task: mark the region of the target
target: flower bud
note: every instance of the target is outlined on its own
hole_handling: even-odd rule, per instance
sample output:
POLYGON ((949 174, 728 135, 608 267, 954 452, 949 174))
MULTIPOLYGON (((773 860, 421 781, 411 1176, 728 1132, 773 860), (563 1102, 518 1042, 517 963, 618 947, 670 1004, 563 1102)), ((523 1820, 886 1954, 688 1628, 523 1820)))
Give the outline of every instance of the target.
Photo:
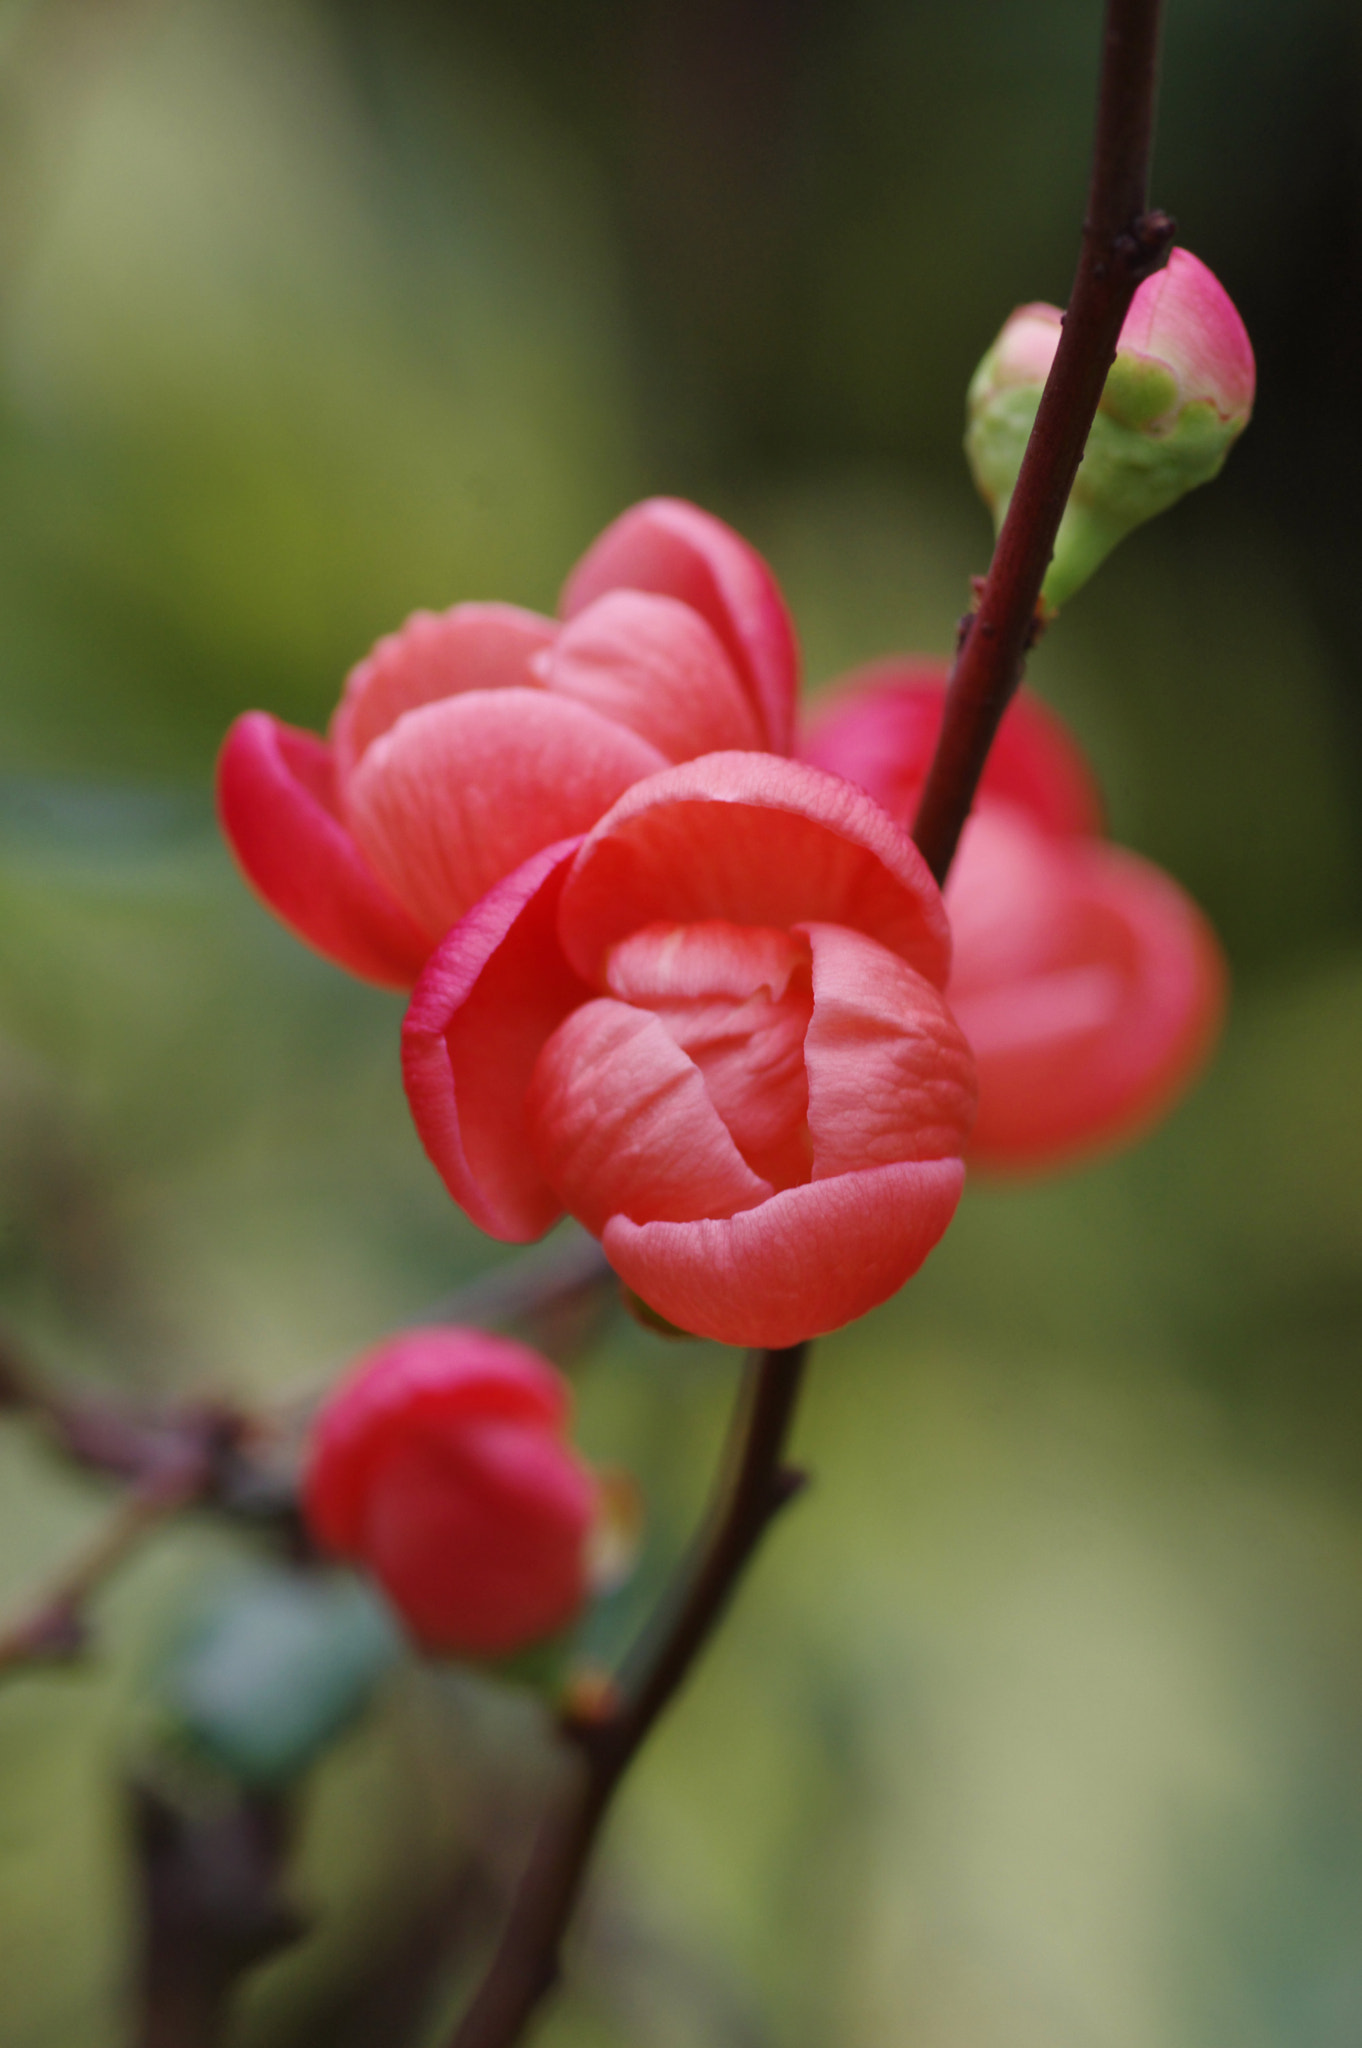
POLYGON ((308 1527, 323 1548, 372 1571, 417 1640, 430 1651, 503 1657, 555 1633, 574 1618, 589 1592, 590 1544, 597 1516, 598 1486, 565 1439, 569 1400, 566 1384, 547 1359, 519 1344, 469 1328, 417 1329, 389 1339, 361 1358, 330 1396, 313 1429, 303 1492, 308 1527))
MULTIPOLYGON (((1255 364, 1248 336, 1234 304, 1209 269, 1186 250, 1175 250, 1165 268, 1143 281, 1134 296, 1061 526, 1042 595, 1054 609, 1076 592, 1124 535, 1218 473, 1233 442, 1248 422, 1254 397, 1255 364)), ((1056 307, 1033 303, 1014 312, 981 363, 968 389, 966 449, 974 479, 1000 530, 1009 505, 1048 371, 1057 349, 1063 316, 1056 307)))

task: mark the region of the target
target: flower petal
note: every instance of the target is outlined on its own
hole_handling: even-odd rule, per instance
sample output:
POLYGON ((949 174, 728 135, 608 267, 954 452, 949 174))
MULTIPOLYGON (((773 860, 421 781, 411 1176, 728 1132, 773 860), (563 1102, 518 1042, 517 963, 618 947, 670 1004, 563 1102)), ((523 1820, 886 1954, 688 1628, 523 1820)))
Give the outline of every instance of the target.
POLYGON ((313 734, 285 725, 261 711, 239 717, 230 729, 218 760, 217 795, 222 828, 245 876, 269 908, 303 940, 341 967, 386 987, 407 988, 416 979, 429 949, 425 936, 370 865, 338 815, 332 751, 313 734))
POLYGON ((603 532, 569 576, 561 603, 562 616, 569 621, 606 592, 625 588, 671 596, 688 605, 710 624, 731 658, 760 719, 766 746, 784 754, 790 746, 798 684, 798 652, 793 629, 776 581, 761 556, 722 521, 683 500, 656 497, 632 507, 603 532))
POLYGON ((386 1339, 362 1355, 330 1391, 311 1432, 304 1477, 304 1495, 309 1524, 328 1548, 340 1555, 357 1556, 363 1541, 364 1505, 376 1468, 396 1435, 412 1425, 426 1427, 457 1418, 523 1422, 561 1434, 568 1421, 565 1384, 540 1355, 515 1341, 477 1329, 445 1325, 412 1329, 386 1339))
POLYGON ((1249 415, 1254 399, 1256 371, 1251 341, 1236 306, 1211 269, 1185 249, 1174 249, 1165 267, 1145 279, 1138 287, 1122 328, 1117 347, 1155 358, 1173 369, 1184 400, 1211 399, 1223 419, 1249 415))
MULTIPOLYGON (((800 758, 858 784, 908 829, 922 789, 941 727, 949 664, 905 655, 870 664, 845 677, 816 705, 797 751, 800 758)), ((980 799, 1004 799, 1025 810, 1037 824, 1056 836, 1093 835, 1103 828, 1101 795, 1083 754, 1062 722, 1033 693, 1022 687, 1004 715, 981 781, 980 799)))
POLYGON ((945 892, 954 941, 952 973, 948 991, 953 1008, 967 995, 1012 983, 1023 976, 1074 964, 1084 944, 1085 912, 1078 885, 1082 867, 1073 855, 1091 842, 1052 840, 1022 812, 1001 803, 981 803, 967 822, 945 892))
POLYGON ((587 1592, 587 1548, 597 1504, 594 1479, 566 1444, 543 1430, 499 1421, 407 1433, 384 1458, 367 1505, 363 1554, 424 1647, 467 1655, 500 1656, 555 1632, 575 1617, 587 1592))
POLYGON ((1224 1006, 1225 967, 1217 941, 1198 909, 1177 885, 1153 865, 1121 850, 1097 845, 1074 850, 1075 893, 1085 912, 1085 929, 1070 958, 1044 971, 952 1000, 964 1032, 977 1031, 981 1107, 969 1157, 990 1169, 1025 1170, 1062 1163, 1132 1136, 1168 1110, 1204 1062, 1217 1035, 1224 1006))
POLYGON ((347 815, 360 846, 434 942, 493 885, 544 845, 588 829, 626 788, 664 766, 663 757, 640 737, 585 707, 540 690, 513 688, 468 693, 409 711, 369 748, 346 789, 347 815))
POLYGON ((436 949, 417 987, 403 1027, 402 1060, 409 1105, 424 1147, 452 1196, 481 1228, 506 1241, 523 1242, 540 1236, 561 1213, 562 1204, 544 1179, 531 1147, 525 1111, 525 1094, 541 1048, 569 1011, 590 994, 562 957, 555 935, 559 891, 577 842, 573 840, 541 851, 488 893, 436 949))
POLYGON ((668 761, 677 762, 722 749, 761 749, 765 735, 730 660, 712 628, 692 607, 668 597, 623 590, 607 593, 576 615, 562 630, 554 647, 538 659, 537 668, 549 688, 620 722, 651 742, 668 761))
POLYGON ((342 782, 347 782, 368 747, 406 711, 466 691, 535 686, 531 658, 551 646, 559 629, 555 622, 515 606, 498 603, 466 603, 439 614, 418 610, 398 631, 379 640, 369 655, 351 671, 332 722, 331 734, 342 782))
POLYGON ((587 1003, 567 1017, 542 1050, 525 1105, 532 1137, 543 1172, 569 1210, 597 1234, 614 1212, 670 1219, 729 1215, 770 1195, 770 1184, 749 1170, 710 1100, 699 1071, 652 1013, 608 998, 587 1003))
POLYGON ((940 986, 949 970, 949 931, 938 891, 916 849, 876 804, 849 784, 799 763, 764 754, 723 753, 666 770, 627 792, 588 835, 563 894, 559 926, 564 948, 583 978, 600 983, 608 949, 649 923, 684 924, 721 920, 740 925, 787 927, 808 919, 846 924, 874 936, 940 986))
POLYGON ((803 1046, 812 1006, 808 942, 785 931, 713 923, 672 928, 651 926, 612 949, 606 975, 611 992, 652 1011, 700 1071, 711 1100, 751 1170, 778 1188, 808 1181, 812 1156, 807 1125, 808 1096, 803 1046))
POLYGON ((813 1012, 804 1045, 814 1180, 898 1162, 960 1156, 973 1121, 977 1094, 974 1059, 941 994, 895 955, 862 934, 827 924, 803 926, 813 951, 813 1012))
POLYGON ((635 1223, 623 1215, 612 1216, 602 1236, 606 1255, 627 1286, 677 1327, 730 1344, 786 1346, 840 1327, 888 1298, 914 1273, 943 1233, 954 1212, 965 1177, 962 1164, 954 1159, 896 1164, 838 1176, 782 1191, 761 1205, 723 1220, 635 1223))

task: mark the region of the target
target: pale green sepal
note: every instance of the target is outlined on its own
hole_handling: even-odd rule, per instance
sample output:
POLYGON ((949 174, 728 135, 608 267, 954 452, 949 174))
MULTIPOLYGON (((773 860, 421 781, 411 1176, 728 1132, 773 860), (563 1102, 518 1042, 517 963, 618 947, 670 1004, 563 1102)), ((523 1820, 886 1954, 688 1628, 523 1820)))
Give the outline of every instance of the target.
POLYGON ((1158 420, 1170 424, 1176 419, 1179 387, 1167 366, 1151 358, 1127 351, 1118 352, 1108 374, 1100 402, 1100 410, 1123 426, 1138 430, 1148 428, 1158 420))

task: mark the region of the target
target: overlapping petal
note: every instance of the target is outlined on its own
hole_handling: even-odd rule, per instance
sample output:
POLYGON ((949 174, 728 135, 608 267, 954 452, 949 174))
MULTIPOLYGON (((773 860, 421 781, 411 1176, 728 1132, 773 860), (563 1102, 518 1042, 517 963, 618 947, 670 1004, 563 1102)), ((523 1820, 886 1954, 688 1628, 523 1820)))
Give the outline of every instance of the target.
POLYGON ((222 828, 245 876, 270 909, 303 940, 332 961, 364 979, 397 989, 411 986, 429 949, 423 931, 360 851, 339 816, 332 752, 314 735, 286 725, 261 712, 251 712, 234 722, 219 758, 217 792, 222 828))
POLYGON ((510 688, 461 694, 408 712, 369 747, 346 788, 346 811, 355 838, 374 867, 412 911, 432 945, 492 886, 542 846, 588 829, 627 787, 665 765, 663 756, 643 738, 586 707, 535 689, 510 688))
POLYGON ((330 732, 342 784, 348 781, 369 746, 411 709, 470 691, 534 686, 533 658, 552 645, 559 630, 556 622, 510 604, 463 603, 441 614, 418 610, 398 631, 382 638, 348 677, 330 732))
POLYGON ((720 640, 701 614, 674 598, 625 590, 609 592, 579 613, 563 628, 555 646, 539 658, 535 668, 549 689, 582 703, 638 733, 672 763, 724 749, 761 749, 764 743, 763 728, 720 640))
POLYGON ((793 630, 777 584, 763 559, 727 525, 695 506, 677 499, 653 498, 631 508, 604 531, 567 580, 560 608, 568 621, 608 591, 625 588, 679 598, 709 623, 730 657, 759 718, 765 746, 783 754, 790 746, 798 684, 798 652, 793 630))
POLYGON ((452 1196, 479 1226, 505 1241, 524 1242, 540 1236, 561 1214, 564 1203, 545 1178, 533 1152, 526 1112, 526 1093, 542 1047, 569 1012, 592 994, 570 968, 555 940, 558 900, 576 840, 541 851, 495 887, 434 951, 413 995, 403 1029, 403 1074, 411 1111, 423 1144, 452 1196))
POLYGON ((669 763, 717 751, 788 746, 798 663, 792 632, 774 581, 762 559, 720 521, 680 501, 657 499, 625 515, 586 556, 566 595, 567 624, 506 603, 460 603, 444 613, 417 612, 352 670, 332 722, 330 744, 267 721, 239 724, 224 750, 223 826, 249 879, 289 926, 342 966, 391 986, 409 986, 431 947, 486 890, 539 848, 592 825, 628 785, 669 763))
POLYGON ((678 1327, 731 1344, 784 1346, 834 1330, 887 1299, 915 1272, 949 1225, 963 1187, 964 1169, 959 1159, 939 1159, 849 1172, 779 1192, 759 1206, 720 1220, 637 1223, 622 1215, 612 1216, 602 1235, 606 1255, 627 1286, 678 1327))
POLYGON ((866 1168, 921 1160, 960 1157, 974 1119, 976 1095, 974 1059, 941 994, 897 956, 863 934, 834 925, 808 924, 803 928, 811 944, 813 1007, 804 1047, 814 1182, 866 1168))
POLYGON ((540 1054, 527 1096, 528 1121, 543 1174, 572 1213, 598 1236, 613 1214, 680 1220, 703 1216, 726 1216, 770 1197, 773 1187, 746 1164, 709 1094, 700 1071, 655 1014, 609 997, 582 1004, 559 1026, 540 1054))
POLYGON ((560 911, 560 933, 566 953, 584 979, 601 982, 606 954, 617 942, 647 925, 722 921, 785 928, 809 919, 846 924, 876 938, 940 987, 949 973, 950 935, 938 893, 922 858, 876 803, 844 781, 801 764, 765 755, 725 753, 672 768, 629 790, 588 835, 566 887, 560 911))

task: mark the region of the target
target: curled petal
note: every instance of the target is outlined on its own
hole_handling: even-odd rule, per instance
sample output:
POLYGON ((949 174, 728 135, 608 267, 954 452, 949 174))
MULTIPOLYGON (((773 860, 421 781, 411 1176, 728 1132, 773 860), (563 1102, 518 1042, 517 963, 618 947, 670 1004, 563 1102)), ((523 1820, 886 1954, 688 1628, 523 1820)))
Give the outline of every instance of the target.
POLYGON ((1118 849, 1094 846, 1075 850, 1075 892, 1084 909, 1085 929, 1077 955, 1035 973, 951 999, 979 1060, 980 1112, 969 1156, 989 1168, 1022 1170, 1053 1165, 1129 1138, 1168 1110, 1204 1062, 1218 1032, 1224 1003, 1225 967, 1217 942, 1204 918, 1179 887, 1152 865, 1118 849))
POLYGON ((751 1169, 778 1188, 809 1180, 811 1157, 807 1120, 808 1091, 804 1067, 804 1039, 812 1008, 808 944, 802 937, 774 930, 713 923, 675 928, 651 927, 616 946, 609 956, 607 980, 613 994, 648 1007, 701 1072, 711 1100, 751 1169))
POLYGON ((304 941, 349 972, 387 987, 408 988, 417 977, 429 949, 423 932, 373 869, 338 815, 334 762, 330 749, 314 735, 286 725, 259 711, 240 717, 229 731, 219 759, 217 789, 222 828, 245 876, 270 909, 304 941))
POLYGON ((545 1046, 536 1066, 526 1104, 531 1134, 543 1172, 569 1210, 598 1235, 614 1212, 670 1219, 729 1215, 770 1195, 771 1185, 748 1168, 712 1103, 700 1073, 658 1019, 649 1012, 608 998, 586 1003, 568 1017, 545 1046))
MULTIPOLYGON (((907 828, 920 796, 941 727, 949 664, 911 657, 893 657, 849 674, 818 705, 797 750, 801 759, 858 784, 907 828)), ((1003 799, 1022 809, 1048 832, 1061 837, 1096 834, 1102 828, 1102 799, 1085 758, 1063 723, 1025 686, 1015 696, 1002 721, 980 784, 980 799, 1003 799)))
POLYGON ((673 598, 620 589, 606 594, 570 619, 552 650, 541 657, 537 668, 550 688, 628 726, 656 747, 665 759, 676 762, 724 749, 761 749, 765 734, 718 636, 697 611, 673 598))
POLYGON ((356 838, 374 865, 407 905, 433 944, 493 885, 543 846, 588 829, 628 786, 665 765, 661 755, 640 737, 587 708, 541 690, 513 688, 468 693, 410 711, 369 748, 346 789, 347 814, 356 838))
POLYGON ((525 1111, 526 1092, 541 1048, 569 1011, 590 995, 564 959, 556 941, 556 916, 561 883, 578 841, 546 848, 489 892, 434 951, 413 996, 403 1028, 402 1061, 409 1106, 426 1150, 452 1196, 481 1228, 506 1241, 525 1242, 540 1236, 561 1214, 562 1203, 542 1175, 532 1149, 525 1111))
POLYGON ((525 1346, 481 1330, 448 1325, 413 1329, 386 1340, 361 1356, 329 1393, 312 1431, 303 1488, 309 1524, 326 1547, 342 1556, 358 1556, 363 1542, 366 1499, 376 1473, 397 1437, 411 1427, 432 1428, 453 1420, 520 1422, 561 1434, 569 1418, 565 1386, 546 1360, 525 1346))
POLYGON ((853 1172, 781 1191, 768 1201, 723 1220, 635 1223, 623 1215, 612 1216, 602 1236, 607 1257, 625 1283, 655 1310, 679 1327, 729 1344, 784 1346, 837 1329, 888 1298, 914 1273, 943 1233, 955 1211, 965 1175, 959 1159, 896 1164, 853 1172))
POLYGON ((760 991, 778 1001, 796 971, 809 965, 808 943, 784 930, 712 921, 680 926, 650 925, 622 940, 607 956, 606 977, 609 992, 622 1000, 658 1010, 673 1002, 718 999, 742 1000, 760 991))
POLYGON ((812 951, 813 1010, 804 1045, 814 1182, 871 1166, 960 1156, 974 1117, 977 1090, 973 1056, 940 993, 896 956, 863 935, 832 925, 805 926, 812 951))
POLYGON ((683 924, 720 920, 739 925, 787 927, 812 918, 863 930, 900 955, 940 987, 949 970, 950 940, 941 898, 917 849, 872 800, 842 780, 772 755, 727 753, 674 767, 629 790, 589 833, 563 892, 559 928, 565 951, 584 978, 600 983, 608 950, 631 933, 652 923, 683 924))
POLYGON ((441 614, 418 610, 398 631, 379 640, 369 655, 350 672, 332 723, 332 739, 342 782, 347 781, 368 747, 410 709, 467 691, 534 686, 531 659, 552 645, 558 629, 555 622, 515 606, 499 603, 466 603, 441 614))
POLYGON ((798 681, 798 652, 793 629, 774 577, 761 557, 725 523, 683 500, 656 497, 634 506, 609 526, 587 552, 567 580, 561 604, 562 615, 569 621, 609 590, 632 589, 678 598, 708 622, 731 658, 759 718, 766 746, 784 754, 790 746, 798 681))

